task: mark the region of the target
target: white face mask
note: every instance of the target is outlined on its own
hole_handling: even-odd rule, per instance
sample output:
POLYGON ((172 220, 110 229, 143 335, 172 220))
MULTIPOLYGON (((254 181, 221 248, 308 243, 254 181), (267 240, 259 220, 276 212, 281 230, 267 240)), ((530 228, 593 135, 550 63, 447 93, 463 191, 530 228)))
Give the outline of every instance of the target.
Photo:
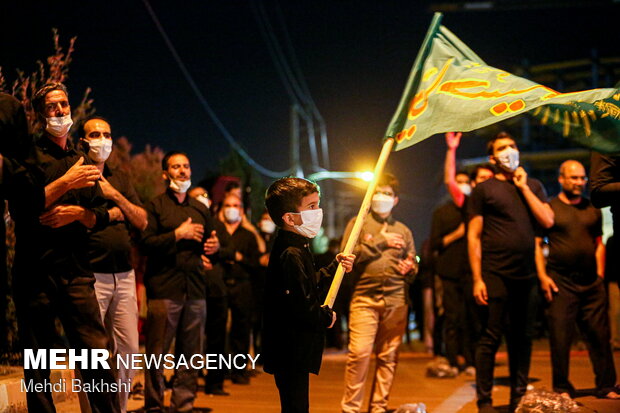
POLYGON ((59 117, 50 117, 46 118, 46 131, 53 136, 58 137, 62 137, 67 135, 73 123, 72 119, 70 114, 65 116, 59 117))
POLYGON ((496 155, 496 158, 500 166, 505 170, 509 172, 514 172, 519 166, 519 151, 511 147, 507 147, 507 148, 503 150, 496 155))
POLYGON ((294 225, 294 228, 299 234, 308 238, 314 238, 318 233, 321 227, 323 216, 323 212, 320 208, 318 209, 306 210, 299 213, 294 213, 301 215, 302 223, 301 225, 294 225))
POLYGON ((186 193, 189 188, 190 188, 191 184, 191 180, 181 180, 171 179, 170 182, 169 186, 174 192, 181 193, 186 193))
POLYGON ((272 234, 275 230, 276 229, 276 225, 272 220, 268 219, 264 219, 259 222, 259 227, 261 231, 268 234, 272 234))
POLYGON ((241 215, 239 209, 235 207, 225 207, 223 211, 226 221, 230 223, 234 223, 238 222, 241 218, 241 215))
POLYGON ((381 193, 378 193, 373 196, 371 204, 371 210, 378 214, 383 214, 390 213, 394 206, 395 198, 381 193))
POLYGON ((469 196, 471 193, 471 188, 470 184, 466 183, 459 183, 461 184, 457 184, 457 186, 462 193, 466 196, 469 196))
POLYGON ((103 138, 92 139, 88 140, 89 148, 89 157, 97 163, 105 162, 108 158, 112 150, 112 139, 109 139, 101 137, 103 138))

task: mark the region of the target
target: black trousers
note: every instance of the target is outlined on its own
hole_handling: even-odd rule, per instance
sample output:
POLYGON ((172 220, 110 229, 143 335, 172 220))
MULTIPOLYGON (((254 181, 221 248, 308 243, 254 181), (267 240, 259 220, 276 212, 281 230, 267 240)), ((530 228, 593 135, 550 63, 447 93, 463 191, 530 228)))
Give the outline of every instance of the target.
MULTIPOLYGON (((94 287, 95 280, 94 276, 66 278, 27 271, 15 267, 14 290, 20 339, 23 347, 34 350, 55 348, 60 341, 55 325, 56 316, 60 319, 71 349, 107 349, 112 353, 102 321, 94 287)), ((94 413, 107 412, 120 412, 118 392, 87 392, 91 408, 94 413)), ((56 412, 50 392, 28 392, 26 396, 29 412, 50 413, 56 412)), ((109 359, 110 370, 102 369, 79 369, 84 383, 114 383, 116 379, 115 363, 109 359)), ((25 383, 43 383, 50 380, 50 369, 24 369, 25 383)))
MULTIPOLYGON (((228 311, 227 298, 225 295, 220 297, 207 297, 207 314, 205 327, 206 337, 206 348, 205 352, 208 354, 224 354, 226 342, 226 327, 228 311)), ((222 390, 226 373, 224 369, 212 369, 207 372, 205 383, 205 391, 208 393, 217 390, 222 390)))
POLYGON ((510 382, 510 405, 515 408, 520 398, 526 393, 530 365, 533 331, 533 327, 536 311, 538 284, 536 277, 520 280, 508 279, 493 275, 484 274, 483 278, 487 286, 488 296, 488 305, 482 316, 482 332, 476 348, 476 383, 478 406, 491 405, 495 358, 503 336, 505 333, 509 360, 510 382))
POLYGON ((547 307, 546 312, 549 326, 552 368, 553 374, 553 389, 557 392, 567 392, 573 397, 575 390, 569 380, 570 349, 574 338, 576 322, 582 334, 585 339, 594 373, 597 392, 602 396, 613 390, 616 383, 616 374, 610 340, 610 329, 608 315, 608 302, 607 295, 603 280, 597 277, 595 281, 586 285, 581 285, 564 276, 552 272, 548 273, 554 280, 559 290, 547 307))
POLYGON ((472 287, 471 282, 467 282, 462 280, 455 280, 442 278, 443 292, 444 319, 443 326, 446 357, 452 367, 464 367, 458 365, 457 356, 461 354, 464 358, 466 367, 475 365, 475 345, 479 328, 479 321, 476 314, 477 309, 473 300, 472 287))
POLYGON ((281 413, 309 413, 309 373, 296 371, 281 371, 274 374, 276 385, 279 391, 281 407, 281 413))
MULTIPOLYGON (((248 354, 249 350, 252 312, 253 306, 252 301, 252 288, 249 280, 236 280, 232 283, 229 279, 227 282, 228 292, 228 306, 231 312, 231 324, 229 336, 230 351, 233 355, 240 354, 248 354)), ((232 370, 231 375, 241 374, 244 372, 237 370, 232 370)))

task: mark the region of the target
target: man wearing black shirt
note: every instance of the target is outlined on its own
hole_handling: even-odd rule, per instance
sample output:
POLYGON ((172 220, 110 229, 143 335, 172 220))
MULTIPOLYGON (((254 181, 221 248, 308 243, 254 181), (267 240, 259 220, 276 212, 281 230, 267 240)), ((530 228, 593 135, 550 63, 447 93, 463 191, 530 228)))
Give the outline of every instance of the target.
MULTIPOLYGON (((83 122, 79 130, 81 141, 89 157, 96 165, 102 175, 99 182, 103 195, 108 201, 106 206, 110 220, 110 225, 102 231, 95 232, 90 235, 89 244, 91 265, 96 279, 95 288, 103 321, 109 336, 113 339, 114 353, 123 356, 139 352, 138 319, 135 274, 131 264, 131 240, 129 229, 145 230, 147 223, 146 211, 141 207, 141 203, 128 175, 120 169, 110 167, 106 161, 112 150, 112 139, 110 125, 101 117, 92 117, 83 122)), ((134 371, 119 365, 119 379, 130 386, 134 371)), ((119 393, 122 412, 126 412, 126 406, 129 393, 124 386, 119 393)))
MULTIPOLYGON (((169 187, 165 192, 149 202, 146 207, 148 224, 142 235, 142 247, 148 258, 145 279, 148 301, 148 312, 146 326, 146 354, 161 355, 169 351, 173 338, 176 338, 175 349, 177 356, 182 354, 189 360, 191 356, 202 352, 202 342, 206 313, 206 288, 202 254, 213 255, 219 247, 211 216, 205 205, 188 196, 187 191, 191 184, 191 171, 188 156, 180 152, 168 152, 162 160, 163 176, 169 187)), ((171 399, 171 412, 192 411, 196 390, 197 370, 181 367, 176 371, 171 399)), ((145 378, 145 408, 149 411, 164 411, 164 386, 163 367, 149 369, 145 378)))
MULTIPOLYGON (((453 201, 449 200, 437 208, 433 213, 431 235, 431 242, 433 250, 438 252, 435 270, 442 280, 444 315, 444 338, 446 357, 455 373, 460 369, 464 370, 474 366, 473 329, 473 299, 471 295, 472 286, 467 253, 467 246, 464 223, 465 219, 463 209, 458 207, 453 201)), ((468 176, 463 174, 458 174, 457 179, 468 176)), ((472 368, 467 370, 468 374, 473 374, 472 368)))
POLYGON ((447 148, 444 169, 444 182, 451 199, 436 209, 433 215, 431 237, 431 248, 438 253, 435 269, 442 281, 444 316, 443 327, 446 356, 455 374, 459 368, 469 375, 474 375, 474 363, 475 343, 479 329, 479 321, 475 302, 471 293, 472 284, 468 258, 465 226, 466 220, 466 204, 471 191, 476 185, 493 177, 494 173, 491 166, 483 164, 476 166, 470 177, 462 171, 456 172, 456 153, 462 134, 458 132, 445 134, 447 148))
MULTIPOLYGON (((258 266, 259 248, 254 234, 242 226, 242 220, 245 213, 241 199, 232 193, 223 199, 221 212, 226 230, 227 243, 228 247, 220 252, 219 257, 223 261, 224 273, 224 280, 227 286, 227 303, 231 312, 230 347, 232 354, 247 354, 249 350, 252 312, 252 293, 251 276, 258 266)), ((234 370, 231 374, 233 383, 240 384, 249 384, 249 373, 244 370, 234 370)))
MULTIPOLYGON (((614 234, 620 234, 620 155, 604 155, 593 152, 591 158, 590 181, 592 204, 599 209, 610 205, 613 218, 613 224, 614 234)), ((616 243, 616 249, 607 251, 609 254, 620 255, 620 243, 616 243)))
POLYGON ((483 318, 483 329, 476 350, 476 379, 479 412, 495 412, 492 403, 493 373, 495 356, 504 333, 506 333, 509 358, 511 392, 510 397, 510 407, 513 412, 526 390, 531 356, 531 325, 534 318, 537 288, 534 253, 535 249, 535 231, 538 225, 547 228, 553 226, 553 212, 549 206, 541 182, 528 178, 524 169, 519 166, 519 154, 515 142, 509 134, 502 132, 489 142, 488 147, 491 162, 499 167, 495 177, 476 186, 469 201, 468 248, 474 286, 473 293, 477 303, 486 306, 488 314, 483 318))
MULTIPOLYGON (((108 213, 97 181, 101 175, 94 165, 85 165, 85 155, 73 146, 67 135, 72 122, 71 111, 66 90, 63 84, 48 84, 38 91, 32 101, 40 123, 46 128, 31 149, 31 153, 25 162, 34 181, 45 187, 45 207, 47 211, 40 215, 20 197, 9 198, 11 213, 16 222, 16 251, 14 265, 14 290, 22 345, 35 351, 54 347, 56 342, 55 316, 60 318, 71 347, 77 349, 104 349, 108 347, 108 340, 100 316, 94 289, 95 282, 88 258, 88 229, 99 230, 108 224, 108 213)), ((119 412, 118 394, 114 392, 88 392, 90 403, 93 412, 119 412)), ((27 397, 29 412, 55 412, 51 392, 28 392, 27 397)), ((104 369, 80 369, 83 381, 113 383, 115 379, 113 371, 104 369)), ((26 382, 43 383, 50 378, 50 369, 24 369, 26 382)))
POLYGON ((549 303, 547 310, 549 328, 554 391, 575 397, 575 390, 568 378, 570 350, 574 334, 574 325, 576 321, 586 340, 596 380, 596 386, 599 397, 620 398, 619 394, 615 391, 616 375, 610 340, 610 330, 607 309, 607 295, 603 281, 605 247, 602 243, 602 216, 600 210, 593 207, 588 199, 582 196, 586 183, 585 168, 578 161, 570 160, 561 164, 559 180, 563 191, 549 203, 555 214, 555 225, 546 231, 549 239, 549 254, 546 266, 540 245, 540 237, 537 241, 536 260, 539 280, 546 299, 549 303))

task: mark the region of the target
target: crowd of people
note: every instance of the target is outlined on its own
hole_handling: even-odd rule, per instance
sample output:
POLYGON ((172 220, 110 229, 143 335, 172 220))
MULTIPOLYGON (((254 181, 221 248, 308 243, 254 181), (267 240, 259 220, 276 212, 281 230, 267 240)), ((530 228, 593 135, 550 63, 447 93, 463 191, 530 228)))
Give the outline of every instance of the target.
MULTIPOLYGON (((445 344, 434 349, 446 358, 452 373, 475 376, 479 412, 493 412, 492 388, 496 353, 505 335, 510 367, 510 408, 513 412, 527 390, 531 351, 539 297, 543 297, 549 334, 553 390, 573 398, 576 392, 569 379, 569 356, 577 325, 589 349, 598 397, 620 398, 613 361, 604 277, 606 272, 600 207, 611 204, 615 230, 620 230, 620 158, 593 153, 591 177, 592 203, 585 195, 587 178, 584 166, 575 160, 564 161, 558 170, 559 195, 548 201, 543 184, 529 176, 519 162, 519 151, 512 135, 500 133, 488 143, 489 162, 466 173, 455 168, 461 133, 448 133, 444 178, 451 199, 434 210, 431 235, 418 261, 412 231, 392 214, 399 201, 400 184, 392 173, 379 176, 371 207, 352 254, 330 254, 319 270, 309 246, 322 224, 319 186, 302 178, 281 178, 266 191, 265 210, 254 225, 248 217, 240 184, 230 184, 217 204, 204 187, 192 186, 192 170, 188 154, 170 150, 161 161, 165 191, 143 205, 128 174, 106 162, 114 147, 110 121, 95 115, 74 126, 66 87, 59 83, 45 85, 33 95, 32 104, 37 116, 34 133, 30 133, 22 105, 9 95, 0 94, 0 139, 2 158, 2 192, 15 224, 16 238, 13 285, 21 344, 26 349, 51 349, 59 345, 55 321, 58 317, 70 347, 78 349, 109 349, 113 355, 139 354, 138 303, 132 253, 135 245, 147 260, 143 278, 147 297, 147 316, 143 327, 146 354, 173 354, 188 358, 196 354, 260 354, 258 363, 274 376, 284 413, 309 411, 308 373, 319 374, 326 331, 343 324, 336 312, 345 313, 348 349, 340 411, 344 413, 360 413, 371 357, 377 356, 369 413, 385 413, 411 306, 411 286, 419 271, 425 302, 434 295, 440 297, 444 321, 435 336, 445 344), (348 273, 346 288, 333 309, 321 303, 338 264, 348 273)), ((145 411, 192 412, 201 371, 181 365, 167 384, 162 367, 145 369, 145 411), (169 407, 164 405, 165 387, 173 388, 169 407)), ((234 368, 208 370, 202 391, 217 396, 229 396, 224 379, 243 385, 249 384, 255 371, 234 368)), ((92 412, 127 412, 128 390, 117 392, 89 392, 88 396, 92 412)), ((79 375, 86 381, 131 382, 136 372, 129 368, 107 369, 80 369, 79 375)), ((28 409, 34 412, 55 412, 51 392, 27 392, 28 409)), ((25 369, 25 379, 40 383, 50 380, 50 369, 25 369)), ((355 224, 353 218, 343 233, 341 251, 355 224)))

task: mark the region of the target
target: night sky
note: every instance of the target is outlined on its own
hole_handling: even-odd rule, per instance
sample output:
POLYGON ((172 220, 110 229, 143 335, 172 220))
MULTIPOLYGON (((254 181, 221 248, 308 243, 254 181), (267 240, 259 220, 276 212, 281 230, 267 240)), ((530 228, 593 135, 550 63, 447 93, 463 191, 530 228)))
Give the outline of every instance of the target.
MULTIPOLYGON (((68 85, 72 104, 77 105, 86 87, 91 87, 97 113, 109 119, 115 136, 126 136, 138 150, 148 143, 170 150, 177 149, 190 153, 195 179, 217 168, 218 160, 229 153, 228 144, 202 108, 149 16, 142 0, 86 2, 50 2, 4 1, 0 8, 0 64, 7 79, 14 80, 16 67, 31 73, 35 61, 52 53, 51 28, 58 27, 64 45, 73 35, 78 37, 68 85)), ((342 0, 297 2, 280 0, 279 5, 268 1, 263 3, 272 23, 278 25, 276 7, 280 7, 301 68, 314 99, 327 124, 332 170, 370 170, 380 150, 380 141, 399 100, 410 69, 432 17, 427 1, 362 1, 342 0)), ((169 1, 151 0, 151 4, 196 83, 227 129, 257 162, 272 170, 288 169, 289 100, 258 27, 251 1, 169 1)), ((530 65, 587 58, 595 47, 601 57, 618 56, 618 26, 620 5, 614 6, 548 8, 446 13, 442 22, 490 65, 509 70, 527 60, 530 65)), ((407 150, 393 154, 387 169, 397 174, 403 184, 404 200, 395 214, 412 227, 419 246, 430 230, 430 211, 442 197, 441 172, 445 147, 442 137, 435 137, 407 150)), ((483 155, 484 142, 468 133, 458 156, 467 157, 483 155)))

